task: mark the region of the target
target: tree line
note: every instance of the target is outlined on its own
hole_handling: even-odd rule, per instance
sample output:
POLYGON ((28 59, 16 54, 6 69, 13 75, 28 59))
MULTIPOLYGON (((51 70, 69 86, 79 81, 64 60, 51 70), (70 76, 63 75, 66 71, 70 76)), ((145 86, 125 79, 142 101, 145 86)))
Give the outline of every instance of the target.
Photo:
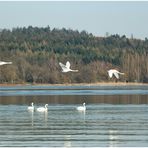
POLYGON ((0 83, 49 83, 53 84, 62 83, 85 83, 104 82, 113 81, 108 78, 107 70, 114 68, 121 71, 125 73, 125 76, 121 76, 120 81, 139 82, 148 83, 148 39, 143 40, 131 38, 127 38, 125 35, 121 36, 117 34, 104 37, 97 37, 91 34, 86 32, 85 30, 80 32, 76 30, 66 29, 59 29, 55 28, 51 30, 49 26, 43 28, 28 26, 29 27, 17 28, 13 28, 12 30, 4 29, 0 30, 0 61, 11 61, 14 63, 11 65, 4 65, 0 67, 0 83), (66 63, 66 61, 70 61, 71 65, 73 69, 77 69, 80 71, 77 73, 61 73, 61 69, 58 62, 66 63))

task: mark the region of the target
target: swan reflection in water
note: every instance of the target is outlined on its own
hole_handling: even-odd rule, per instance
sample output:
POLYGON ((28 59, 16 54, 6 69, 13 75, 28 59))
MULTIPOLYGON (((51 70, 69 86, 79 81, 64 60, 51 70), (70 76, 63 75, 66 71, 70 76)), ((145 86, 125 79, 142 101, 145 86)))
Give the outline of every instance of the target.
POLYGON ((68 148, 72 147, 71 142, 71 135, 65 135, 64 142, 64 148, 68 148))
POLYGON ((48 123, 48 111, 40 112, 37 111, 36 114, 38 121, 40 124, 44 124, 46 127, 48 123))
POLYGON ((85 121, 86 111, 78 111, 78 112, 80 116, 79 118, 82 119, 85 124, 85 121))
POLYGON ((86 107, 84 102, 83 105, 84 106, 79 106, 76 108, 78 112, 79 112, 82 117, 83 114, 83 121, 85 122, 86 107))
POLYGON ((47 105, 46 103, 45 108, 43 107, 37 108, 35 111, 34 109, 33 102, 31 107, 30 105, 28 108, 28 112, 30 116, 31 120, 31 125, 34 126, 34 116, 37 120, 37 117, 39 122, 40 122, 40 120, 45 122, 45 125, 47 125, 48 119, 48 110, 47 105), (38 108, 40 110, 37 110, 38 108))
POLYGON ((117 146, 118 140, 119 139, 118 135, 118 131, 116 130, 109 130, 109 147, 113 147, 117 146))
POLYGON ((29 113, 31 118, 31 125, 34 126, 34 110, 28 110, 29 113))
POLYGON ((44 118, 45 124, 47 127, 48 117, 48 112, 44 112, 44 118))

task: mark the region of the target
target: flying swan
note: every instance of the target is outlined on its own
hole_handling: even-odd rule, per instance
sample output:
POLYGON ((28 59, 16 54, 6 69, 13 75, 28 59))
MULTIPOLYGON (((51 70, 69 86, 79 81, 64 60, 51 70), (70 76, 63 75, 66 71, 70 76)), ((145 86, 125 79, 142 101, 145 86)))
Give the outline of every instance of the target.
POLYGON ((0 61, 0 67, 1 65, 12 64, 12 62, 8 62, 0 61))
POLYGON ((109 71, 108 69, 108 74, 111 79, 113 75, 118 79, 119 79, 119 74, 124 75, 124 73, 122 73, 114 69, 110 69, 109 71))
POLYGON ((60 67, 61 65, 62 71, 62 72, 66 72, 64 73, 72 71, 73 72, 78 72, 78 70, 74 70, 70 69, 70 62, 68 60, 66 63, 66 65, 65 65, 60 62, 59 63, 60 67))

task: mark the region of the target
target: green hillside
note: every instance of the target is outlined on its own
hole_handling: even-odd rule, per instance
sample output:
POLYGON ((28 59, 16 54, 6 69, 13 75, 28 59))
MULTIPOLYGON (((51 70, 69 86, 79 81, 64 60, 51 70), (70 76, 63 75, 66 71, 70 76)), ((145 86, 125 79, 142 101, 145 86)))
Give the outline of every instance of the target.
POLYGON ((108 78, 107 70, 114 68, 122 72, 126 72, 126 75, 120 77, 120 81, 139 82, 148 82, 148 39, 143 40, 133 39, 135 38, 130 39, 125 36, 113 35, 106 37, 97 37, 90 34, 85 31, 80 32, 76 30, 58 29, 55 28, 51 30, 49 26, 44 28, 39 28, 30 26, 26 28, 16 28, 9 30, 4 29, 0 31, 0 61, 11 61, 14 63, 11 65, 4 65, 0 67, 0 83, 23 83, 27 82, 34 83, 52 83, 50 84, 59 83, 87 83, 115 81, 108 78), (61 62, 65 64, 67 60, 70 61, 72 69, 77 69, 80 71, 77 73, 61 73, 61 69, 58 63, 61 62))

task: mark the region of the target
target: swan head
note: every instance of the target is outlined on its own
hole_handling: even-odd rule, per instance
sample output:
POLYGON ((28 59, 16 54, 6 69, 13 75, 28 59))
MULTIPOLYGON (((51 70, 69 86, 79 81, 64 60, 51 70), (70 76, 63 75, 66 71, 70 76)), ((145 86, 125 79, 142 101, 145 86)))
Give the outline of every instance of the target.
POLYGON ((32 101, 31 105, 33 106, 34 104, 32 101))
POLYGON ((85 106, 85 102, 84 101, 83 106, 85 106))
POLYGON ((45 104, 45 107, 49 106, 47 105, 49 104, 45 104))

